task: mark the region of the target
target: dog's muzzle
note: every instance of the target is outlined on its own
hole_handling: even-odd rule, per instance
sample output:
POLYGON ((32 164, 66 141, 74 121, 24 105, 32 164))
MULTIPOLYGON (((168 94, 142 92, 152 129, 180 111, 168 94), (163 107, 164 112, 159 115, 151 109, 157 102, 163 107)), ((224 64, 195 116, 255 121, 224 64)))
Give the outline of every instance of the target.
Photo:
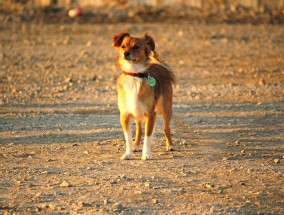
POLYGON ((131 60, 132 61, 136 59, 133 59, 133 58, 130 52, 129 51, 125 51, 127 52, 124 52, 124 59, 127 60, 131 60))

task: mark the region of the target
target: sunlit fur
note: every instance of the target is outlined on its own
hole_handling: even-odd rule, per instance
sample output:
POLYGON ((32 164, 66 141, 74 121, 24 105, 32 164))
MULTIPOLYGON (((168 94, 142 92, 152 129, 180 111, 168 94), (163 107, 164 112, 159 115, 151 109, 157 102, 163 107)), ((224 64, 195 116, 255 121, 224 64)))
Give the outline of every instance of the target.
POLYGON ((139 150, 142 130, 142 123, 145 122, 145 132, 144 143, 142 153, 142 159, 146 160, 151 158, 151 147, 153 140, 153 131, 157 113, 162 116, 164 121, 164 129, 166 140, 166 150, 174 150, 170 132, 170 122, 172 115, 172 108, 173 92, 172 85, 175 81, 175 76, 166 64, 160 61, 156 52, 154 40, 147 34, 142 38, 131 37, 129 33, 122 33, 113 37, 114 41, 114 47, 118 49, 119 53, 117 60, 117 64, 122 72, 135 73, 147 73, 156 80, 156 85, 152 87, 148 84, 148 79, 145 77, 136 77, 124 74, 125 73, 120 74, 117 80, 118 100, 118 105, 120 112, 120 119, 126 142, 126 152, 120 159, 133 159, 133 151, 129 148, 133 147, 135 151, 139 150), (134 143, 132 140, 131 124, 129 120, 133 118, 136 124, 136 137, 134 143))

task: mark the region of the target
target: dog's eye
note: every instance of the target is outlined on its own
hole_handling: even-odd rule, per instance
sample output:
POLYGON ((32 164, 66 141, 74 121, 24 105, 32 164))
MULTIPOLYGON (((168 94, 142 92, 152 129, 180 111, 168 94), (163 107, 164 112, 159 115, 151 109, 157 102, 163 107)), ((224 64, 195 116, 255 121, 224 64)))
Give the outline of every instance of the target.
POLYGON ((123 45, 120 47, 124 49, 125 47, 125 45, 123 45))
POLYGON ((141 48, 140 47, 139 45, 136 45, 132 48, 137 49, 141 48))

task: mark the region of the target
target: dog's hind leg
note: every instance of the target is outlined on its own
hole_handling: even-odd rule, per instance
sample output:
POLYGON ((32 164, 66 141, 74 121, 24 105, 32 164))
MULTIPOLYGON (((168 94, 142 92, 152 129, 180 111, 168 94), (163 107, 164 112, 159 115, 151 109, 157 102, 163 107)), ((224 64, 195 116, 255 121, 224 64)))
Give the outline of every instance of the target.
POLYGON ((149 116, 147 117, 145 125, 145 136, 143 145, 142 156, 142 160, 146 160, 151 159, 151 147, 153 140, 154 127, 156 119, 156 112, 154 112, 149 116))
POLYGON ((174 147, 172 141, 170 131, 170 125, 171 113, 165 114, 167 113, 163 113, 164 129, 164 131, 166 139, 166 150, 169 151, 174 151, 174 147))
POLYGON ((142 127, 141 123, 142 125, 141 121, 137 121, 136 119, 136 133, 135 140, 133 144, 133 151, 136 152, 140 151, 140 144, 142 133, 142 127))

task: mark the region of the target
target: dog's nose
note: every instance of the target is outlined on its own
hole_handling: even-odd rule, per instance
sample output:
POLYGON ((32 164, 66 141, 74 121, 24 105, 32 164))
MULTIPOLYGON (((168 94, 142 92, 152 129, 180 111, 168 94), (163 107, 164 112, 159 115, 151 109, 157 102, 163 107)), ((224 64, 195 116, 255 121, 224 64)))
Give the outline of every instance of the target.
POLYGON ((130 55, 130 52, 126 51, 125 53, 124 51, 124 56, 127 57, 130 55))

